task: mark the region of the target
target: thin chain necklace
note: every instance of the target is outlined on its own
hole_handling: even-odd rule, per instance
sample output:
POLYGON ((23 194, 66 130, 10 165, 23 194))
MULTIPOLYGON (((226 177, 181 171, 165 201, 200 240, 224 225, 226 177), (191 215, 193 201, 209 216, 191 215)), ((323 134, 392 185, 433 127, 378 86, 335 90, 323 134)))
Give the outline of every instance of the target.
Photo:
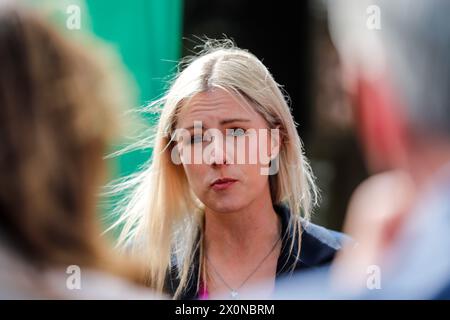
MULTIPOLYGON (((254 269, 237 288, 234 288, 229 285, 225 280, 211 261, 205 251, 205 257, 209 265, 211 265, 212 269, 214 272, 225 286, 230 290, 230 297, 233 299, 238 299, 239 297, 239 291, 261 266, 275 249, 277 245, 281 239, 281 235, 274 244, 272 248, 259 263, 254 269)), ((206 282, 206 278, 205 276, 205 280, 206 282)))

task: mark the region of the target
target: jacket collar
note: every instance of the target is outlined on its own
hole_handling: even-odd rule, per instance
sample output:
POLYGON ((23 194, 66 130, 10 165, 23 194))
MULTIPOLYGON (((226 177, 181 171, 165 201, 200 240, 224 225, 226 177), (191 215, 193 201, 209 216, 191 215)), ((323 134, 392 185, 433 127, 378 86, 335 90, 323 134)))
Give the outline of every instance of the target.
MULTIPOLYGON (((325 265, 331 262, 337 252, 341 247, 342 241, 349 239, 341 233, 329 230, 306 221, 302 221, 301 226, 301 249, 299 259, 296 255, 299 246, 298 235, 294 231, 294 226, 289 225, 291 211, 285 206, 281 205, 277 205, 273 207, 281 219, 282 235, 282 248, 277 263, 276 280, 289 275, 300 270, 325 265), (294 239, 292 251, 290 250, 294 239)), ((199 252, 198 249, 195 253, 187 287, 182 295, 180 299, 194 299, 198 297, 197 286, 199 270, 199 252)), ((166 288, 169 293, 173 295, 178 285, 176 265, 172 269, 166 282, 166 288)))
POLYGON ((285 206, 279 205, 274 207, 281 220, 283 236, 282 247, 277 266, 277 277, 284 275, 292 271, 298 271, 302 269, 320 266, 331 262, 337 252, 341 247, 341 243, 344 239, 344 235, 338 232, 332 231, 319 226, 307 221, 301 220, 301 226, 300 257, 297 256, 299 241, 298 232, 296 233, 293 225, 289 225, 291 211, 285 206))

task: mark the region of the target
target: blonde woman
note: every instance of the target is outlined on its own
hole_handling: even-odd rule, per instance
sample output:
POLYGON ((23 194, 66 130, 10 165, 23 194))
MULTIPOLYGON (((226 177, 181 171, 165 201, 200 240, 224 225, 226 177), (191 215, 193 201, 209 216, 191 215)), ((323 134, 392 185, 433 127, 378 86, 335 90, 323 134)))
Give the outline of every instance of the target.
POLYGON ((276 280, 295 271, 329 263, 340 246, 342 235, 307 222, 317 198, 317 189, 285 97, 266 67, 251 53, 235 47, 228 41, 210 41, 203 52, 190 60, 185 68, 179 73, 165 96, 149 108, 162 107, 153 147, 153 156, 146 170, 127 183, 135 188, 130 200, 117 224, 124 224, 119 242, 131 248, 129 252, 144 259, 147 266, 147 282, 161 292, 167 292, 177 299, 210 298, 221 297, 242 298, 254 284, 265 282, 263 297, 269 297, 275 288, 276 280))

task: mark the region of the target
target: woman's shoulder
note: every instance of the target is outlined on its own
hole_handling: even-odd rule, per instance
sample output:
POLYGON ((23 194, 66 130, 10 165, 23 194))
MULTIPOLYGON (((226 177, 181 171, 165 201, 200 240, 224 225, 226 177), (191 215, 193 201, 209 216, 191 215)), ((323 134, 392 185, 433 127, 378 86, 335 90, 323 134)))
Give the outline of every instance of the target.
POLYGON ((277 270, 277 274, 284 274, 290 270, 299 270, 314 267, 323 266, 329 264, 334 258, 337 252, 345 245, 352 242, 351 238, 340 232, 334 231, 305 220, 301 220, 301 240, 298 241, 297 231, 290 225, 291 215, 290 209, 283 205, 279 205, 274 207, 281 220, 284 235, 288 235, 284 239, 277 270), (298 257, 296 253, 300 244, 300 256, 298 257), (293 240, 293 247, 291 245, 293 240))
POLYGON ((324 227, 310 222, 302 222, 303 230, 304 234, 308 237, 310 237, 316 241, 317 241, 336 250, 340 250, 344 245, 354 242, 349 236, 344 233, 330 229, 324 227))
POLYGON ((287 274, 291 274, 290 270, 297 272, 303 270, 312 268, 329 266, 338 252, 345 245, 352 242, 351 238, 340 232, 328 229, 310 222, 302 222, 301 242, 294 240, 294 249, 290 251, 290 246, 288 242, 283 246, 278 263, 277 272, 278 276, 283 276, 287 274), (298 257, 295 253, 300 243, 300 256, 298 257))
POLYGON ((145 300, 150 299, 167 299, 168 297, 156 293, 148 288, 140 286, 128 280, 95 268, 77 266, 73 265, 65 267, 48 267, 44 269, 36 267, 29 261, 18 251, 8 243, 0 239, 0 299, 90 299, 104 299, 108 300, 127 299, 145 300))
POLYGON ((301 251, 300 258, 302 265, 306 267, 319 266, 330 263, 334 258, 337 252, 342 249, 346 245, 352 245, 353 241, 349 236, 341 232, 335 231, 318 225, 311 222, 302 222, 301 251))

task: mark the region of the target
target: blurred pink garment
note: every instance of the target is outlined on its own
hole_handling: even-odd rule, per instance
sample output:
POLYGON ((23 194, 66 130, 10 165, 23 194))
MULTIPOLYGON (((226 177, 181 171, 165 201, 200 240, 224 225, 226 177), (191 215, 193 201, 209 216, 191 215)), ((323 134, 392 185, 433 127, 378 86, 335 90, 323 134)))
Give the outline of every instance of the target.
POLYGON ((206 285, 205 285, 202 280, 201 284, 200 282, 199 294, 198 299, 201 300, 208 300, 209 298, 209 294, 206 285))

